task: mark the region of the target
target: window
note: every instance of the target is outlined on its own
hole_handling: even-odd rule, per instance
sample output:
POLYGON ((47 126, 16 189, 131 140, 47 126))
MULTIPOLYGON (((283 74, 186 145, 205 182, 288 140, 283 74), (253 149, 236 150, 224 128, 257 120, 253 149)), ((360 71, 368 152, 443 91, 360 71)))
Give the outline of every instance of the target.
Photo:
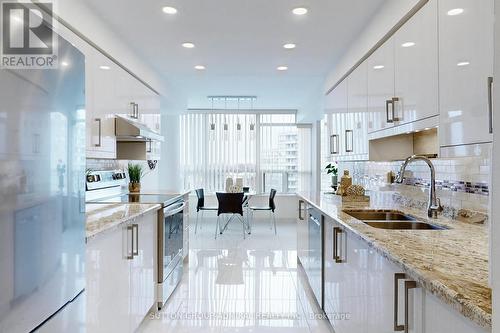
POLYGON ((268 192, 273 188, 281 192, 292 193, 297 191, 298 171, 297 172, 298 158, 298 134, 295 119, 289 115, 262 115, 260 126, 260 167, 262 175, 262 188, 264 192, 268 192))
POLYGON ((248 186, 257 192, 268 192, 272 187, 283 193, 294 192, 298 190, 299 184, 299 136, 296 124, 295 114, 278 114, 192 113, 180 116, 181 140, 181 167, 183 172, 184 186, 188 188, 197 188, 202 187, 208 192, 224 190, 226 178, 242 178, 244 186, 248 186))

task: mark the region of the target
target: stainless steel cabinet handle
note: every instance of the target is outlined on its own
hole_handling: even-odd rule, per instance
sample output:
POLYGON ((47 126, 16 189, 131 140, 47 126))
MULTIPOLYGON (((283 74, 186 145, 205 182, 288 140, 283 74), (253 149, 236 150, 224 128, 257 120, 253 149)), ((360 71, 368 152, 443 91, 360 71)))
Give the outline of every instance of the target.
POLYGON ((132 233, 135 239, 135 242, 134 241, 133 239, 132 243, 132 256, 137 256, 139 255, 138 246, 138 235, 139 231, 138 224, 132 224, 132 233), (134 248, 134 243, 135 243, 135 247, 134 248))
POLYGON ((98 122, 98 136, 99 140, 97 144, 94 145, 97 147, 101 147, 102 141, 101 143, 102 129, 102 122, 101 118, 95 118, 95 121, 98 122))
POLYGON ((333 260, 337 263, 342 263, 343 261, 340 255, 339 254, 338 247, 339 249, 339 243, 341 246, 341 243, 338 238, 343 232, 343 230, 339 227, 334 227, 333 230, 333 260))
POLYGON ((492 134, 493 132, 493 108, 492 93, 493 77, 488 77, 487 83, 488 85, 488 101, 489 121, 489 133, 492 134))
POLYGON ((345 135, 346 145, 345 150, 348 154, 348 152, 353 152, 354 150, 354 135, 353 130, 345 130, 345 135), (350 141, 350 145, 349 143, 350 141))
POLYGON ((138 119, 139 115, 139 105, 136 103, 134 103, 134 108, 135 118, 138 119))
POLYGON ((335 134, 330 136, 330 152, 333 156, 334 155, 339 153, 339 135, 335 134))
MULTIPOLYGON (((391 117, 390 119, 389 104, 390 106, 392 103, 392 108, 394 108, 393 105, 393 101, 391 100, 386 100, 386 122, 389 123, 393 123, 393 119, 391 117)), ((394 114, 394 112, 392 112, 392 117, 394 114)))
POLYGON ((400 331, 404 330, 404 325, 399 325, 398 322, 398 315, 399 295, 399 280, 405 279, 406 277, 407 276, 403 273, 395 273, 394 278, 394 331, 400 331))
POLYGON ((405 273, 395 273, 394 280, 394 331, 404 331, 404 333, 408 333, 409 329, 409 290, 417 288, 416 282, 410 280, 404 281, 405 292, 404 305, 405 306, 404 310, 405 312, 404 317, 404 321, 403 325, 399 325, 398 322, 399 289, 399 281, 407 279, 405 273))
POLYGON ((135 116, 135 104, 134 102, 130 102, 131 110, 132 108, 130 116, 132 118, 136 117, 135 116))
POLYGON ((405 316, 404 329, 404 333, 408 333, 409 331, 409 291, 410 289, 414 289, 417 287, 415 281, 405 281, 405 316))
POLYGON ((133 234, 134 234, 132 225, 128 225, 126 229, 127 235, 126 234, 127 248, 127 253, 126 257, 128 260, 132 260, 134 258, 133 251, 133 234), (129 236, 130 234, 131 244, 131 249, 129 250, 129 236))
POLYGON ((304 217, 302 215, 302 206, 304 203, 304 201, 300 200, 299 201, 299 220, 304 220, 304 217))
POLYGON ((393 99, 392 97, 392 122, 396 121, 400 121, 400 118, 398 117, 396 117, 396 102, 399 102, 400 99, 398 97, 394 97, 393 99))
POLYGON ((148 138, 147 143, 149 147, 146 152, 149 153, 153 152, 152 151, 152 141, 153 140, 149 139, 148 138))

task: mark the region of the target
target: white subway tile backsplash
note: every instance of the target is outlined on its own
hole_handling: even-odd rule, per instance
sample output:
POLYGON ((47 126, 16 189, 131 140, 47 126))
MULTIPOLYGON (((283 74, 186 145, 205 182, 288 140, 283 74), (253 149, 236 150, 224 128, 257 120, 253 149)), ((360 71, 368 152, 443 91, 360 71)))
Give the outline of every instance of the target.
MULTIPOLYGON (((436 170, 437 192, 443 204, 454 209, 468 209, 486 213, 489 209, 490 174, 491 170, 490 163, 491 159, 489 151, 483 156, 461 158, 437 159, 432 160, 436 170)), ((368 189, 387 188, 386 175, 390 170, 397 174, 403 161, 387 162, 368 162, 339 162, 340 171, 346 169, 350 170, 354 183, 363 185, 368 189)), ((405 174, 407 185, 391 185, 402 195, 426 201, 428 193, 427 187, 430 180, 429 167, 423 162, 417 162, 409 165, 405 174)))

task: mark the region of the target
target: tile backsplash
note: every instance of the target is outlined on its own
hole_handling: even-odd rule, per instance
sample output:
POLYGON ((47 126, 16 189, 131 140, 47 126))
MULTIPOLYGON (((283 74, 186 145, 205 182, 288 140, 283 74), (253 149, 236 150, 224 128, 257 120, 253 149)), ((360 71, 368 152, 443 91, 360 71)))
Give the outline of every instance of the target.
MULTIPOLYGON (((491 155, 489 151, 482 156, 444 159, 440 158, 432 159, 436 172, 436 181, 437 195, 441 200, 442 204, 452 217, 456 217, 462 209, 487 214, 489 210, 490 174, 491 155)), ((392 171, 395 175, 399 172, 402 161, 380 162, 363 161, 361 162, 347 161, 339 163, 339 179, 343 169, 349 170, 355 184, 363 185, 367 190, 391 191, 413 203, 413 205, 425 207, 428 199, 428 188, 430 181, 430 174, 429 167, 423 162, 414 162, 407 167, 404 184, 387 184, 387 172, 392 171)), ((329 185, 329 177, 325 176, 322 188, 327 189, 329 185)))
MULTIPOLYGON (((86 159, 86 168, 94 170, 113 170, 120 169, 127 170, 128 160, 97 159, 86 159)), ((144 189, 153 190, 160 189, 161 187, 159 183, 159 168, 161 164, 161 161, 158 162, 154 170, 152 170, 148 167, 148 163, 145 161, 130 161, 131 162, 143 164, 146 173, 141 181, 142 185, 144 189)))

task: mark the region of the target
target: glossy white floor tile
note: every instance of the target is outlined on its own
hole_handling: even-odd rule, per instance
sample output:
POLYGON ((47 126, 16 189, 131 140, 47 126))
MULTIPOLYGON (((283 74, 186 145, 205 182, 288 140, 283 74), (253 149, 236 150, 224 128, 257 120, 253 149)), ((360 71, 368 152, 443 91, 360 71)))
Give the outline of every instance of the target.
POLYGON ((294 220, 278 220, 278 236, 270 229, 268 221, 262 219, 254 221, 252 234, 243 239, 240 223, 232 223, 224 233, 214 240, 215 219, 206 219, 196 235, 191 230, 189 263, 185 268, 183 280, 163 310, 146 318, 139 331, 144 333, 155 332, 197 332, 280 333, 332 332, 329 324, 324 320, 315 318, 316 305, 311 300, 311 296, 303 286, 303 277, 297 272, 296 249, 296 233, 294 220))

